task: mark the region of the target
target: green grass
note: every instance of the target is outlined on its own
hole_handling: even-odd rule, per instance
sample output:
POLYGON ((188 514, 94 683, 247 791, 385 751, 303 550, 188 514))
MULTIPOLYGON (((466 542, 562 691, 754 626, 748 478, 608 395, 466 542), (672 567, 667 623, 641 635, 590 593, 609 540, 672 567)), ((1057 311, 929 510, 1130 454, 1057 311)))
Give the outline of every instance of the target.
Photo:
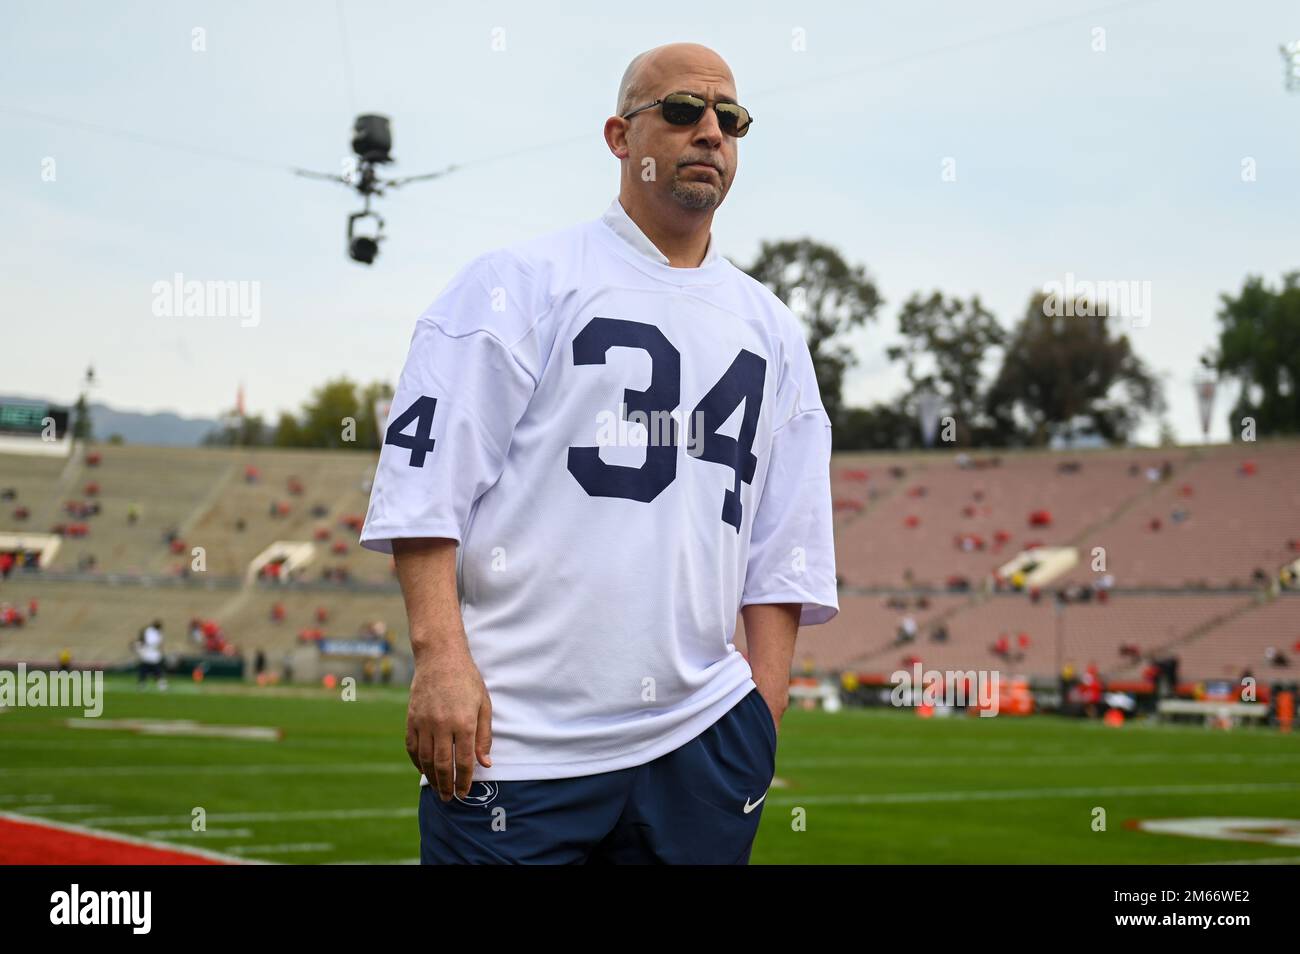
MULTIPOLYGON (((1300 818, 1300 738, 1260 729, 1228 732, 1138 724, 1115 728, 1048 717, 919 719, 909 712, 879 710, 826 713, 791 710, 782 727, 776 784, 767 798, 753 856, 754 863, 1172 863, 1295 857, 1300 861, 1300 848, 1150 834, 1126 828, 1127 820, 1192 816, 1300 818), (1106 832, 1091 828, 1095 807, 1106 809, 1106 832)), ((226 684, 173 684, 169 692, 137 691, 130 680, 108 680, 103 719, 146 718, 281 727, 285 737, 279 742, 142 736, 123 730, 73 729, 64 723, 79 710, 11 709, 0 714, 0 810, 37 816, 273 861, 407 861, 417 857, 416 778, 403 750, 404 690, 359 688, 357 702, 342 702, 338 691, 300 689, 265 692, 226 684), (206 809, 208 833, 189 837, 191 810, 206 809), (266 846, 329 845, 322 850, 266 851, 266 846), (320 818, 261 816, 303 812, 349 813, 320 818)))

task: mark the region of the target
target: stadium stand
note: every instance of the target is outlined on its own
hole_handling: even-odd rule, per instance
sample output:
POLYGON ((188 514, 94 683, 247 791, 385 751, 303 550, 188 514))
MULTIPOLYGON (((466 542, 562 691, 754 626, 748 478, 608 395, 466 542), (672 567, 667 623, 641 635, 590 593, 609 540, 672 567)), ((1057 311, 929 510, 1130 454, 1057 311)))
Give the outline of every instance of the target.
MULTIPOLYGON (((1284 674, 1300 663, 1300 589, 1275 595, 1279 570, 1300 554, 1300 442, 1263 442, 1223 447, 1049 452, 841 454, 831 467, 842 599, 838 618, 801 636, 794 662, 824 671, 889 672, 915 660, 939 669, 988 667, 1053 679, 1061 661, 1096 666, 1110 678, 1140 678, 1152 654, 1178 654, 1187 677, 1284 674), (1034 545, 1078 548, 1077 563, 1037 593, 1017 592, 992 578, 997 567, 1034 545), (1093 569, 1092 548, 1105 547, 1105 572, 1093 569), (1054 593, 1063 587, 1072 595, 1059 614, 1054 593), (1265 659, 1271 648, 1288 666, 1265 659)), ((273 662, 301 645, 301 634, 350 639, 379 620, 400 652, 405 651, 405 613, 390 559, 355 545, 375 462, 374 454, 269 449, 171 448, 99 445, 94 466, 80 453, 68 458, 0 457, 0 533, 64 531, 66 537, 53 563, 37 572, 15 569, 0 585, 0 605, 21 616, 32 598, 40 603, 39 617, 25 625, 0 626, 0 661, 50 661, 66 648, 78 664, 129 662, 129 644, 147 619, 164 620, 169 653, 187 651, 190 619, 214 620, 228 641, 249 657, 260 649, 273 662), (313 557, 292 577, 248 579, 250 562, 277 541, 313 544, 313 557), (192 547, 204 547, 206 569, 191 570, 192 547), (76 523, 85 524, 84 537, 66 533, 76 523)))

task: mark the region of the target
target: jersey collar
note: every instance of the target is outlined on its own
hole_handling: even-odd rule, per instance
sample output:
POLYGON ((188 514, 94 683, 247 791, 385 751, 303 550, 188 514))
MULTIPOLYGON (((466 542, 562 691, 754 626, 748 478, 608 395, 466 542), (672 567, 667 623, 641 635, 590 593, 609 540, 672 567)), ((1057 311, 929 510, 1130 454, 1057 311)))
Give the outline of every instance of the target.
MULTIPOLYGON (((625 211, 619 199, 615 198, 601 219, 615 234, 641 254, 658 263, 666 266, 670 265, 670 261, 644 233, 625 211)), ((718 257, 710 232, 708 245, 703 259, 699 267, 707 267, 715 262, 718 257)))

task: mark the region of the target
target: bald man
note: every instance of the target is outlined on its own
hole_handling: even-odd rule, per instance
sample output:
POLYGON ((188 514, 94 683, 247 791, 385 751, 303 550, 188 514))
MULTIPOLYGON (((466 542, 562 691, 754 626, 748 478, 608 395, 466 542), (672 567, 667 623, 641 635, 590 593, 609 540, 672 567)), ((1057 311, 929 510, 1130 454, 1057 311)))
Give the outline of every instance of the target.
POLYGON ((408 614, 415 667, 406 727, 406 748, 421 777, 419 817, 423 863, 747 863, 771 779, 797 629, 829 620, 837 611, 829 483, 830 429, 799 323, 780 300, 717 253, 710 226, 737 173, 738 142, 752 127, 726 62, 704 46, 677 43, 640 54, 628 67, 603 136, 621 171, 619 194, 600 218, 473 259, 418 319, 388 421, 360 543, 394 557, 408 614), (733 645, 738 613, 743 617, 749 659, 733 645))

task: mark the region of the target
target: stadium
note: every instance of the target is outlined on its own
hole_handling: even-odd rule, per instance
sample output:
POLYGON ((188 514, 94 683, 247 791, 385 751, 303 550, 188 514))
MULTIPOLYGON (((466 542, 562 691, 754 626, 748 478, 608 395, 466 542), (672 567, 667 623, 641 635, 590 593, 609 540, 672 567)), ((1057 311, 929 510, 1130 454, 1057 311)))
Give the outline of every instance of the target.
MULTIPOLYGON (((843 454, 833 461, 841 614, 801 636, 775 786, 754 855, 757 862, 863 863, 1180 862, 1300 858, 1290 814, 1300 782, 1300 752, 1277 698, 1294 691, 1300 647, 1300 595, 1295 586, 1300 443, 1281 441, 1250 445, 1057 452, 843 454), (892 677, 920 663, 927 670, 1001 672, 1001 717, 971 719, 974 710, 888 705, 892 677), (1005 567, 1035 551, 1076 554, 1054 574, 1013 582, 1005 567), (1212 838, 1155 832, 1170 819, 1226 818, 1238 827, 1212 838), (1097 712, 1062 691, 1061 666, 1100 678, 1097 712), (1160 690, 1158 661, 1176 659, 1176 680, 1160 690), (1240 702, 1246 674, 1258 685, 1253 703, 1240 702), (1108 553, 1104 574, 1091 569, 1095 547, 1108 553), (807 830, 791 829, 790 811, 807 812, 807 830), (1018 708, 1011 688, 1022 681, 1030 699, 1018 708), (1093 830, 1095 808, 1106 809, 1106 832, 1093 830)), ((3 667, 102 669, 109 673, 99 731, 78 713, 9 707, 0 723, 6 864, 53 858, 83 864, 205 859, 310 862, 398 862, 410 859, 412 774, 399 736, 410 658, 399 636, 406 619, 391 560, 354 546, 375 458, 360 453, 104 446, 65 457, 7 455, 0 537, 10 553, 36 554, 73 504, 100 504, 84 536, 53 535, 60 545, 38 569, 13 569, 0 585, 0 600, 25 620, 0 628, 3 667), (156 618, 166 634, 168 690, 137 685, 130 645, 141 627, 156 618), (278 580, 258 570, 295 546, 309 552, 278 580), (207 830, 193 832, 176 799, 206 811, 207 830), (216 645, 189 638, 193 620, 214 622, 216 645), (207 571, 190 571, 194 546, 203 546, 207 571), (93 572, 76 568, 88 553, 96 556, 93 572)))
MULTIPOLYGON (((1300 267, 1295 260, 1295 183, 1300 180, 1300 27, 1287 3, 1182 12, 1167 0, 1002 2, 978 11, 949 1, 862 10, 838 4, 694 10, 687 19, 575 1, 570 17, 509 1, 492 10, 395 2, 389 12, 342 0, 324 9, 42 5, 13 18, 4 118, 16 141, 0 158, 16 228, 0 234, 5 316, 0 352, 0 877, 47 894, 141 871, 159 890, 244 892, 346 885, 340 866, 516 862, 905 866, 1124 866, 1111 888, 1141 896, 1156 885, 1148 865, 1300 866, 1300 267), (445 794, 452 748, 477 790, 445 794), (508 801, 516 838, 488 842, 508 801)), ((952 896, 992 911, 1055 888, 1032 873, 984 878, 963 869, 952 892, 885 872, 882 898, 952 896)))

